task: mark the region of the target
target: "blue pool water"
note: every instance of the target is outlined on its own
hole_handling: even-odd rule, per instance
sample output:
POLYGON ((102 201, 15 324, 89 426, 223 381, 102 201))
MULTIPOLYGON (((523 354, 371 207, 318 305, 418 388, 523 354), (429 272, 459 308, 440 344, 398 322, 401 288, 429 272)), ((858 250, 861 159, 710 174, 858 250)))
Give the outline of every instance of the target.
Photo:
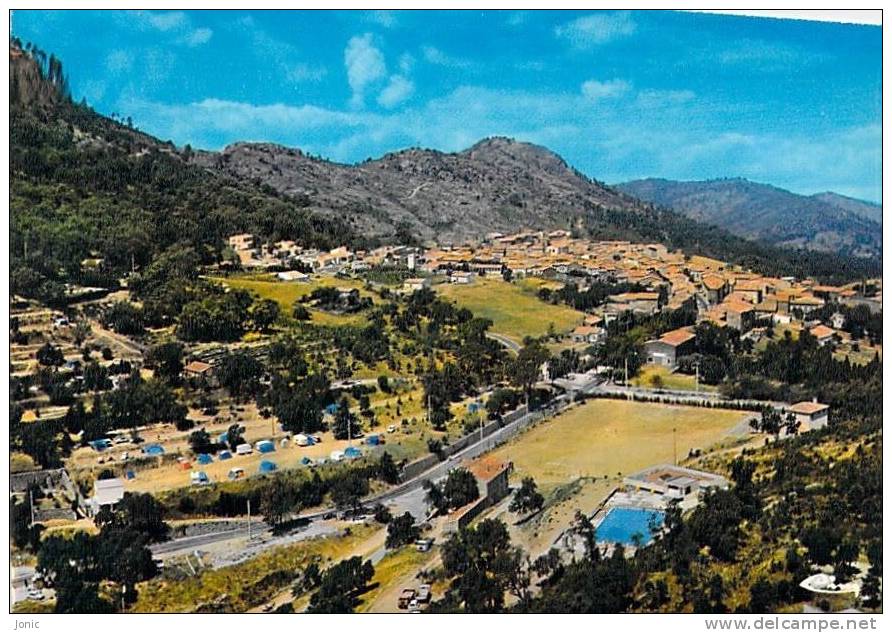
POLYGON ((653 540, 649 526, 652 520, 658 527, 663 525, 664 515, 662 511, 640 508, 614 507, 608 511, 607 515, 596 528, 596 537, 598 541, 604 541, 633 545, 633 534, 640 533, 642 537, 642 544, 646 544, 653 540))

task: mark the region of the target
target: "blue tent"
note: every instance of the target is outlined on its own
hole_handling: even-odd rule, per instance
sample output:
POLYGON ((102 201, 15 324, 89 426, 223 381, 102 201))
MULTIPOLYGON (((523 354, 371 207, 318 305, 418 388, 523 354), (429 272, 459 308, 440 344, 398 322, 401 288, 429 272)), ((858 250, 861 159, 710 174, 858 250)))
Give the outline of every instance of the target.
POLYGON ((268 473, 277 470, 277 465, 273 462, 265 460, 260 463, 259 468, 259 473, 268 473))
POLYGON ((366 441, 366 444, 371 445, 379 445, 380 443, 380 436, 376 434, 372 434, 367 437, 365 441, 366 441))
POLYGON ((308 457, 304 456, 299 462, 303 465, 308 465, 312 463, 312 460, 308 457))
POLYGON ((261 453, 269 453, 275 451, 275 446, 274 442, 267 440, 263 440, 256 443, 256 449, 261 453))
POLYGON ((111 447, 113 445, 109 439, 98 439, 93 441, 89 442, 89 444, 92 448, 98 452, 104 451, 106 449, 111 447))
POLYGON ((232 458, 232 456, 231 452, 227 450, 222 450, 218 455, 218 459, 221 460, 227 460, 232 458))
POLYGON ((469 413, 476 413, 480 408, 480 404, 477 402, 473 402, 468 405, 468 409, 469 413))
POLYGON ((333 415, 337 412, 338 408, 338 404, 337 403, 333 403, 325 407, 325 412, 331 415, 333 415))
POLYGON ((217 436, 217 442, 221 444, 228 444, 228 432, 224 432, 217 436))
POLYGON ((128 480, 135 479, 135 472, 131 470, 127 470, 129 471, 126 471, 126 477, 128 480))
POLYGON ((143 447, 142 452, 148 455, 157 456, 163 455, 165 452, 164 448, 158 444, 151 444, 143 447))
POLYGON ((347 447, 344 451, 344 456, 348 458, 357 458, 361 456, 361 452, 358 448, 350 446, 352 447, 347 447))
POLYGON ((213 462, 212 456, 208 454, 198 454, 196 461, 200 464, 208 464, 213 462))

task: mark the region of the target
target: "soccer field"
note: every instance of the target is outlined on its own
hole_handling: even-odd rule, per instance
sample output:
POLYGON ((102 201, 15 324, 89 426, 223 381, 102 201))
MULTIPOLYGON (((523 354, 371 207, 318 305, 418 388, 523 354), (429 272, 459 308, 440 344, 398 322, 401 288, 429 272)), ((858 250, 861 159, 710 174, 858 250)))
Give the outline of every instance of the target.
POLYGON ((497 457, 514 463, 517 478, 531 475, 545 492, 581 477, 601 478, 623 476, 656 463, 673 463, 673 428, 677 429, 675 440, 679 461, 686 457, 691 448, 705 449, 721 440, 751 414, 744 412, 618 400, 592 400, 523 434, 515 440, 495 451, 497 457))
POLYGON ((523 287, 497 279, 485 279, 477 278, 470 285, 442 284, 433 287, 439 294, 463 307, 470 309, 476 316, 493 320, 492 331, 506 336, 520 343, 525 336, 540 336, 548 332, 549 324, 553 324, 555 332, 566 333, 582 322, 584 317, 583 313, 563 305, 552 305, 542 301, 531 291, 529 284, 523 287))

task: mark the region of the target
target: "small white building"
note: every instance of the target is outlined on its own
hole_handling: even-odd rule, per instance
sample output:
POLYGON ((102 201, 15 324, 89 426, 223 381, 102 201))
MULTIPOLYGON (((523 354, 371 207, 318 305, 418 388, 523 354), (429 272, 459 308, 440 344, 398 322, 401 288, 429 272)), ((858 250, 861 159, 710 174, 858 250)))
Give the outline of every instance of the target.
POLYGON ((430 287, 430 278, 409 278, 404 281, 403 288, 404 292, 415 292, 430 287))
POLYGON ((453 271, 450 276, 450 282, 454 284, 468 285, 473 283, 474 276, 474 272, 457 271, 453 271))
POLYGON ((113 509, 115 505, 122 500, 125 492, 123 482, 117 478, 96 480, 94 483, 94 495, 90 500, 90 512, 94 516, 103 508, 113 509))
POLYGON ((789 411, 794 414, 799 422, 799 433, 822 428, 828 424, 830 405, 814 402, 803 401, 790 406, 789 411))
POLYGON ((310 277, 305 273, 294 270, 289 271, 284 271, 276 273, 276 277, 281 281, 288 281, 305 282, 309 281, 310 277))

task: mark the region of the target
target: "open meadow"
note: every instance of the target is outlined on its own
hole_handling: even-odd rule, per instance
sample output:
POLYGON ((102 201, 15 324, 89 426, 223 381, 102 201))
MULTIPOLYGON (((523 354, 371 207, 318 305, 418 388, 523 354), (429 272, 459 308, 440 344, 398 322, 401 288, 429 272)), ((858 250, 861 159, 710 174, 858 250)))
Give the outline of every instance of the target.
MULTIPOLYGON (((254 274, 252 275, 235 275, 227 277, 209 277, 210 280, 232 288, 246 290, 262 299, 272 299, 279 304, 283 314, 290 316, 296 300, 311 293, 315 288, 326 287, 358 288, 361 296, 374 296, 364 289, 364 283, 358 279, 336 277, 329 275, 315 275, 307 282, 281 281, 271 274, 254 274)), ((362 325, 367 321, 362 314, 339 315, 307 307, 312 315, 312 322, 321 325, 335 326, 340 325, 362 325)))
POLYGON ((537 337, 547 333, 551 323, 557 333, 567 333, 583 321, 584 313, 562 305, 552 305, 542 301, 535 295, 534 287, 528 284, 520 285, 497 279, 476 278, 472 284, 464 285, 444 283, 433 287, 438 293, 462 307, 470 309, 476 316, 493 320, 492 331, 506 336, 518 342, 522 341, 525 336, 537 337))

